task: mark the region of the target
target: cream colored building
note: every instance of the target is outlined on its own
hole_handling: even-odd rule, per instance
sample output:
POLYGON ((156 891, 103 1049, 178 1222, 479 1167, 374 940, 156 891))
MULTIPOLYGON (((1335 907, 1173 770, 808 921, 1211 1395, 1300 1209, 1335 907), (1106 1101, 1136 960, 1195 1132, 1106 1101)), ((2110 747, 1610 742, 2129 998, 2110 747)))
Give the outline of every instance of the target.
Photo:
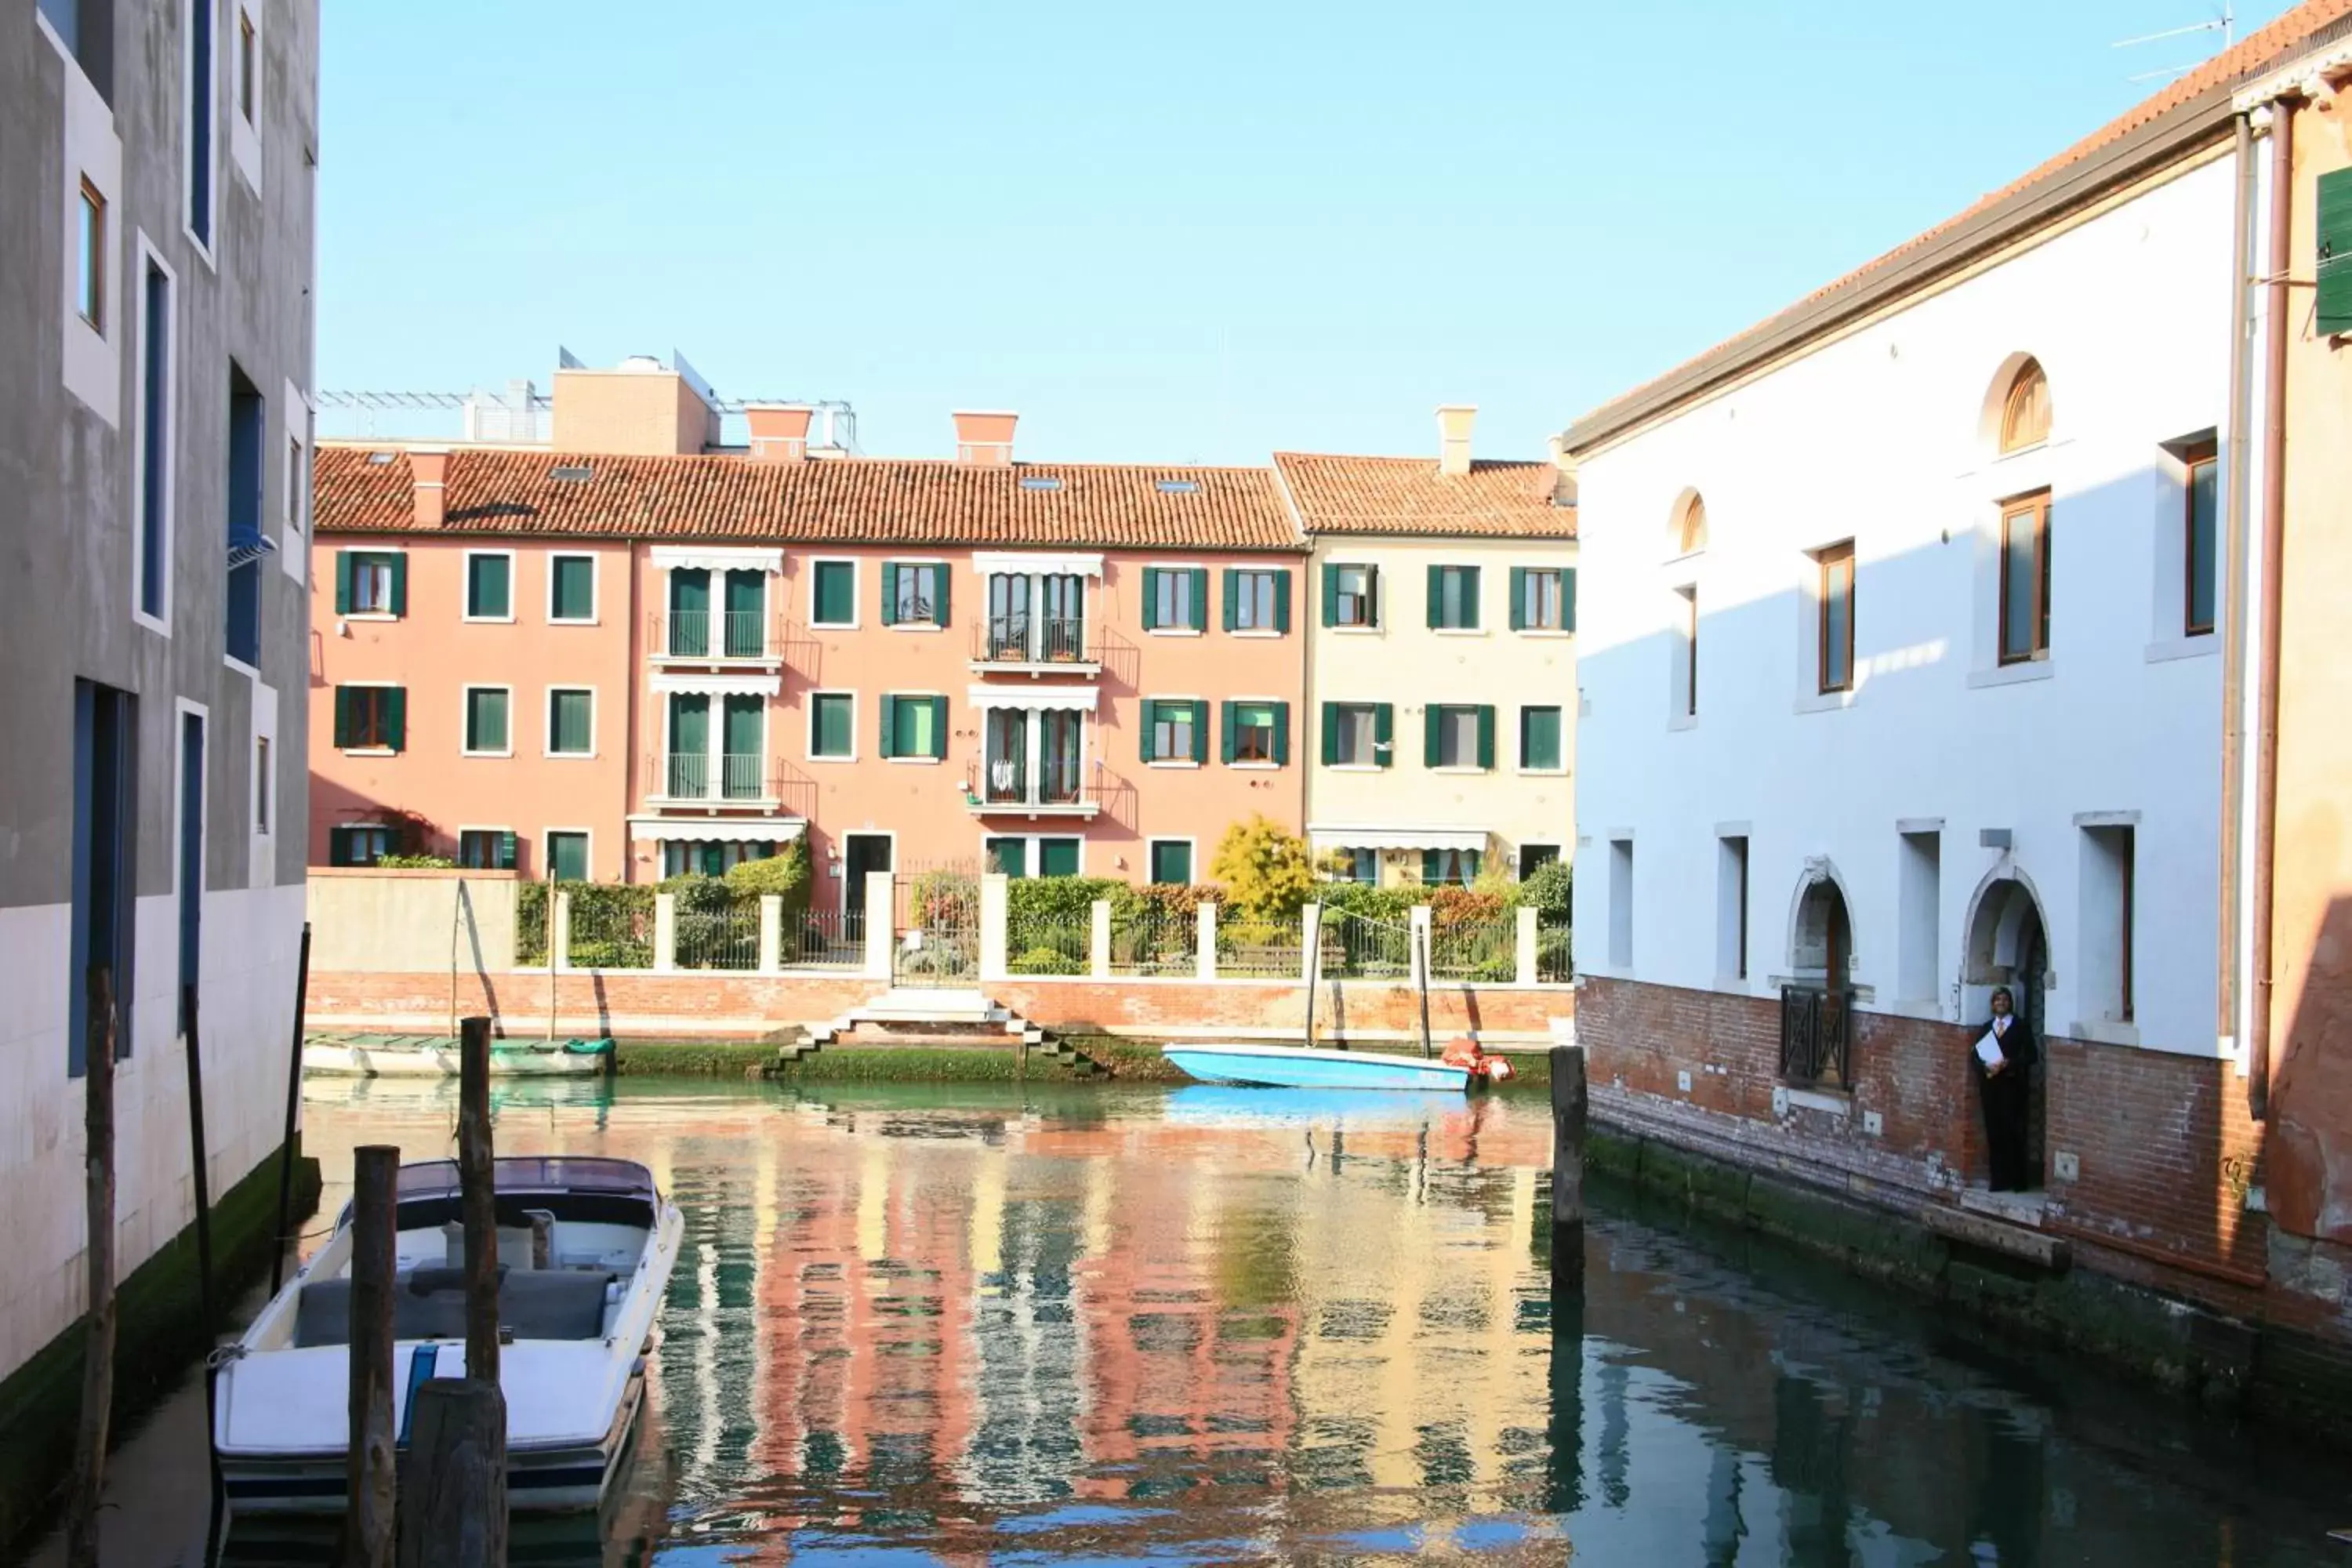
POLYGON ((1470 881, 1487 866, 1521 875, 1571 852, 1574 837, 1576 514, 1572 477, 1556 462, 1472 460, 1472 408, 1443 407, 1437 459, 1280 453, 1275 458, 1286 495, 1312 546, 1308 576, 1306 821, 1316 851, 1346 851, 1357 879, 1390 883, 1470 881))

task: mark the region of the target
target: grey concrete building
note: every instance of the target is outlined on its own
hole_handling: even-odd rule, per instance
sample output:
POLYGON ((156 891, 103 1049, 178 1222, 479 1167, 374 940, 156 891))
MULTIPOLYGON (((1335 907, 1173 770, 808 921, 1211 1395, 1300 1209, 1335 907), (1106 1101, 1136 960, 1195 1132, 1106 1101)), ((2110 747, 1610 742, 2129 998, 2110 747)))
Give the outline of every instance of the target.
MULTIPOLYGON (((193 1222, 183 994, 199 993, 209 1176, 215 1201, 268 1184, 264 1169, 281 1139, 304 893, 308 527, 320 19, 315 0, 19 0, 0 7, 0 1418, 10 1438, 39 1443, 45 1400, 83 1303, 83 974, 105 963, 120 984, 118 1271, 131 1276, 193 1222)), ((20 1522, 0 1494, 0 1538, 20 1522)))

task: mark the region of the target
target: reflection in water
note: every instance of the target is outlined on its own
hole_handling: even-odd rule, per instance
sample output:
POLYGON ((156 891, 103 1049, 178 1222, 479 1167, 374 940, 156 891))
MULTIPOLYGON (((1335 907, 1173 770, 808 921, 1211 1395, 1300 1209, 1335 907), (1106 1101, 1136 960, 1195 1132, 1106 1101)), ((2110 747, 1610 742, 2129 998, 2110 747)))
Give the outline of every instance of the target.
MULTIPOLYGON (((2257 1486, 2238 1438, 2132 1392, 1998 1359, 1930 1318, 1781 1255, 1603 1204, 1583 1237, 1583 1289, 1554 1299, 1548 1218, 1549 1114, 1540 1100, 1189 1090, 647 1089, 625 1082, 603 1099, 518 1098, 499 1112, 502 1150, 614 1152, 647 1162, 687 1214, 688 1237, 666 1307, 645 1449, 600 1546, 545 1544, 533 1561, 1011 1563, 1436 1560, 1599 1563, 2322 1563, 2329 1480, 2266 1457, 2257 1486)), ((332 1210, 355 1143, 395 1140, 415 1158, 446 1147, 451 1108, 381 1087, 307 1103, 309 1145, 326 1158, 332 1210)))

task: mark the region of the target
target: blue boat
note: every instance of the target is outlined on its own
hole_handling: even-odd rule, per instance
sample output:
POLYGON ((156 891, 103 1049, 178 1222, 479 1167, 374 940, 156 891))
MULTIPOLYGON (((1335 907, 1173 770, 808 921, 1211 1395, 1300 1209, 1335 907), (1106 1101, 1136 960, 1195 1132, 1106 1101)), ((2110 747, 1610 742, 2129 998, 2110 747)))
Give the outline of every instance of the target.
POLYGON ((1163 1046, 1163 1055, 1186 1074, 1202 1082, 1258 1087, 1408 1090, 1465 1089, 1472 1074, 1468 1066, 1439 1059, 1377 1052, 1223 1043, 1195 1045, 1171 1043, 1163 1046))

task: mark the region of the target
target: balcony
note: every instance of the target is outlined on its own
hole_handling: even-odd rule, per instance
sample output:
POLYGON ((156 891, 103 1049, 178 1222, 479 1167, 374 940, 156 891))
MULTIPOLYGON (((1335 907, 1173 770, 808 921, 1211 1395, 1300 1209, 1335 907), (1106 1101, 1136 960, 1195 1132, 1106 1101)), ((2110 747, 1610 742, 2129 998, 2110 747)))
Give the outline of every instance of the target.
POLYGON ((1063 617, 1017 613, 989 616, 977 624, 970 668, 981 674, 1072 675, 1091 678, 1101 673, 1101 652, 1098 646, 1089 647, 1084 616, 1063 617))
POLYGON ((985 763, 984 775, 976 787, 966 784, 966 807, 976 816, 1005 816, 1091 818, 1098 815, 1100 804, 1085 786, 1082 768, 1073 765, 1051 765, 1034 771, 1022 762, 1000 759, 985 763))
POLYGON ((773 811, 781 795, 781 779, 769 776, 765 758, 758 754, 727 754, 715 758, 703 752, 647 756, 646 798, 650 806, 734 807, 773 811))
POLYGON ((782 637, 765 611, 679 611, 649 618, 648 645, 653 661, 658 664, 772 667, 782 662, 782 637))

